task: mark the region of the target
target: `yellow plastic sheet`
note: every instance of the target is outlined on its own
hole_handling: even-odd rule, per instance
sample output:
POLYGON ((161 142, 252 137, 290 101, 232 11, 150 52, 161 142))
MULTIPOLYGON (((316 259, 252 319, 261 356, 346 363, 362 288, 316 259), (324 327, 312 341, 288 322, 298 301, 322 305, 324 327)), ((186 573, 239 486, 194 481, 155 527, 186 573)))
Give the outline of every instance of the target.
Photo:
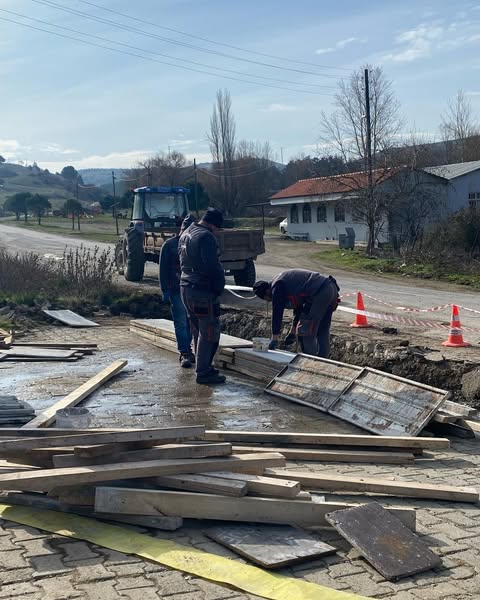
POLYGON ((48 510, 0 504, 0 517, 14 522, 44 530, 60 535, 83 540, 124 553, 137 555, 175 569, 217 582, 228 584, 246 592, 272 600, 365 600, 365 597, 338 591, 312 583, 268 572, 255 567, 166 540, 162 540, 134 532, 125 528, 100 522, 90 518, 48 510))

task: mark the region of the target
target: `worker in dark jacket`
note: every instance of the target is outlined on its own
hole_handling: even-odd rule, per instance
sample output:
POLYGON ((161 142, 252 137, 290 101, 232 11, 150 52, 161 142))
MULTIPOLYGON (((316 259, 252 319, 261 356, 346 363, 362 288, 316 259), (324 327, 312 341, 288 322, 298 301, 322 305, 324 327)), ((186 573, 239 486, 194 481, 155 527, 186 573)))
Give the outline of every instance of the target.
POLYGON ((195 362, 195 356, 192 351, 191 346, 192 338, 187 313, 180 295, 180 277, 181 273, 178 249, 180 235, 195 221, 192 215, 187 215, 182 224, 179 235, 169 239, 162 245, 159 262, 159 273, 160 285, 164 301, 170 303, 170 308, 174 325, 180 364, 184 368, 190 368, 195 362))
POLYGON ((272 303, 272 337, 269 348, 275 349, 278 345, 282 328, 283 315, 286 308, 291 308, 294 312, 294 324, 285 342, 292 341, 297 335, 302 351, 307 354, 328 358, 329 352, 331 319, 339 301, 339 288, 334 278, 324 276, 316 272, 300 269, 291 269, 281 273, 270 282, 264 281, 257 281, 254 285, 254 293, 259 297, 272 303))
POLYGON ((181 295, 188 314, 191 329, 195 343, 197 384, 212 384, 225 382, 225 377, 212 367, 212 363, 219 344, 220 336, 220 303, 219 299, 225 285, 224 269, 219 259, 220 252, 218 242, 215 235, 223 223, 223 215, 218 209, 208 208, 200 222, 192 225, 181 236, 179 244, 179 253, 181 269, 181 295))

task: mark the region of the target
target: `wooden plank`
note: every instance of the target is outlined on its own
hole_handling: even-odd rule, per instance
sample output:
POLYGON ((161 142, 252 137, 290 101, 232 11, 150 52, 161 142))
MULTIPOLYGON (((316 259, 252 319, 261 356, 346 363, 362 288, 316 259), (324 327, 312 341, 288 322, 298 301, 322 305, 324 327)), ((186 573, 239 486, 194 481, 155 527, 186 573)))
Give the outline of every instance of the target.
MULTIPOLYGON (((173 321, 162 319, 143 319, 141 320, 134 320, 130 321, 130 327, 137 329, 143 329, 163 337, 169 337, 173 340, 175 340, 175 335, 173 321)), ((219 348, 228 348, 251 347, 253 342, 229 335, 221 333, 219 348)))
POLYGON ((75 435, 107 433, 115 433, 140 431, 144 431, 146 428, 91 428, 83 429, 79 428, 74 430, 70 429, 54 427, 50 428, 41 428, 29 429, 12 427, 10 428, 4 428, 0 429, 0 440, 7 438, 13 439, 20 438, 30 438, 47 437, 69 435, 75 435))
POLYGON ((460 417, 456 415, 445 413, 441 411, 437 411, 433 416, 432 419, 434 422, 441 423, 455 423, 460 417))
POLYGON ((158 447, 153 447, 148 450, 136 450, 121 452, 117 454, 96 457, 88 459, 80 458, 70 455, 65 455, 53 456, 53 465, 56 467, 68 467, 101 464, 106 464, 118 462, 135 462, 149 460, 191 458, 202 458, 218 456, 227 456, 231 454, 231 444, 227 443, 197 444, 185 444, 168 444, 158 447))
POLYGON ((270 443, 333 446, 360 446, 388 448, 406 448, 411 449, 415 448, 436 450, 449 449, 451 444, 447 438, 421 437, 405 437, 365 435, 312 433, 280 432, 261 432, 226 430, 205 430, 205 440, 244 443, 270 443))
POLYGON ((0 441, 0 454, 18 454, 25 451, 43 448, 66 447, 95 444, 102 444, 116 442, 143 442, 152 441, 152 444, 159 444, 165 441, 169 441, 202 437, 204 433, 204 426, 187 426, 185 427, 178 427, 111 432, 104 433, 78 434, 76 430, 71 430, 71 435, 35 437, 0 441))
MULTIPOLYGON (((102 512, 153 515, 160 513, 167 516, 181 516, 185 518, 226 520, 307 526, 321 526, 326 524, 325 515, 333 511, 351 507, 351 504, 327 502, 323 503, 308 502, 285 499, 244 497, 240 498, 187 492, 148 490, 99 486, 96 492, 95 511, 102 512)), ((415 510, 399 508, 390 508, 410 529, 415 529, 415 510)))
POLYGON ((128 360, 117 360, 80 386, 61 400, 41 413, 27 425, 25 427, 30 429, 40 427, 47 427, 56 421, 56 411, 67 408, 74 407, 100 387, 124 368, 128 364, 128 360))
POLYGON ((464 417, 469 417, 475 415, 478 411, 478 410, 470 406, 447 400, 442 404, 442 411, 464 417))
POLYGON ((470 427, 464 426, 458 423, 439 423, 432 421, 428 425, 428 429, 432 431, 441 435, 448 435, 465 439, 473 439, 476 437, 474 431, 470 427))
POLYGON ((243 473, 215 472, 208 474, 212 477, 217 477, 230 480, 245 482, 247 485, 249 495, 269 496, 273 497, 296 498, 301 491, 300 485, 298 481, 282 479, 277 479, 273 477, 267 477, 243 473))
POLYGON ((402 524, 400 520, 377 503, 370 503, 362 506, 327 514, 326 519, 346 540, 388 580, 394 580, 432 569, 442 564, 441 559, 429 549, 419 537, 402 524))
POLYGON ((376 493, 407 497, 465 502, 478 502, 479 494, 475 488, 446 486, 439 484, 417 483, 415 482, 366 477, 356 477, 324 473, 308 473, 300 471, 295 471, 276 469, 266 469, 265 473, 273 477, 298 480, 304 488, 315 490, 338 492, 349 492, 376 493))
POLYGON ((107 444, 101 444, 86 446, 75 446, 73 449, 74 456, 77 458, 90 458, 103 457, 107 455, 119 454, 121 450, 125 448, 124 444, 114 443, 115 442, 107 444))
POLYGON ((201 474, 196 475, 187 474, 183 475, 173 475, 157 477, 151 479, 152 483, 169 488, 194 492, 217 494, 228 496, 240 497, 246 495, 248 487, 248 483, 237 480, 230 480, 226 478, 210 477, 209 475, 201 474))
POLYGON ((36 347, 45 348, 62 348, 66 349, 87 348, 94 350, 98 349, 98 344, 94 343, 82 342, 63 343, 59 342, 48 343, 31 341, 32 342, 22 341, 15 341, 14 345, 15 347, 20 346, 36 347))
POLYGON ((54 349, 35 347, 17 347, 13 346, 9 349, 2 352, 10 358, 22 358, 53 359, 61 359, 70 358, 75 355, 75 350, 65 349, 54 349))
POLYGON ((331 554, 336 552, 335 548, 321 541, 319 537, 299 529, 288 526, 262 525, 230 525, 230 526, 211 528, 205 531, 206 535, 231 550, 264 568, 273 569, 279 568, 331 554))
POLYGON ((330 462, 348 462, 378 464, 413 464, 415 459, 414 455, 406 452, 389 452, 353 450, 355 451, 337 450, 314 450, 291 448, 282 448, 259 446, 233 446, 231 451, 237 454, 257 452, 281 452, 287 460, 330 462))
POLYGON ((48 310, 44 309, 43 312, 52 318, 61 322, 71 327, 98 327, 98 324, 81 316, 70 310, 48 310))
POLYGON ((103 521, 111 521, 155 529, 173 531, 178 529, 183 526, 183 519, 178 517, 147 516, 131 515, 111 515, 107 513, 103 513, 100 515, 95 514, 91 507, 81 506, 74 506, 65 504, 41 494, 29 493, 21 493, 9 492, 5 497, 7 503, 15 505, 27 506, 67 513, 93 517, 103 521))
POLYGON ((122 479, 154 477, 164 475, 237 469, 242 470, 254 467, 285 466, 285 460, 282 455, 275 453, 265 454, 258 454, 215 458, 166 460, 148 461, 79 467, 46 469, 25 472, 0 475, 0 490, 32 491, 47 491, 55 487, 84 484, 122 479))
POLYGON ((480 433, 480 422, 466 419, 463 419, 459 420, 458 425, 459 425, 466 428, 470 428, 473 432, 478 433, 480 433))

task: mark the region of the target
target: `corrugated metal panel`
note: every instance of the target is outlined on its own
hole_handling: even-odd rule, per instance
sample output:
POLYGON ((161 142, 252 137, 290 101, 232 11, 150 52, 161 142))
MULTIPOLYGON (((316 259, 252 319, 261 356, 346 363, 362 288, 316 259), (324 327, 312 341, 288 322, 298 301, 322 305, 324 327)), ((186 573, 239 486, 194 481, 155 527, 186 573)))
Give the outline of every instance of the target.
POLYGON ((298 355, 266 388, 266 392, 321 410, 371 432, 381 435, 415 436, 422 430, 448 396, 449 392, 368 368, 363 368, 306 355, 298 355))
POLYGON ((448 179, 452 179, 476 170, 480 169, 480 161, 469 161, 471 162, 458 163, 424 168, 423 170, 434 175, 448 179))

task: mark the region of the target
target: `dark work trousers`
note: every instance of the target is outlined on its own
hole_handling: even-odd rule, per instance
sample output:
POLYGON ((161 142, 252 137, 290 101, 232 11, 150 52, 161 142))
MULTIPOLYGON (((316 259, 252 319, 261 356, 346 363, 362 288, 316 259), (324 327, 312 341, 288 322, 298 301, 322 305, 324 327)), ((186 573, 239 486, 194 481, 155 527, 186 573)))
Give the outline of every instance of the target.
POLYGON ((196 359, 196 370, 197 376, 203 376, 209 374, 212 369, 212 362, 219 345, 220 335, 220 305, 219 298, 212 293, 196 289, 189 286, 181 286, 181 293, 182 299, 188 314, 191 332, 194 340, 196 359))
POLYGON ((310 305, 306 307, 306 312, 301 313, 299 322, 297 326, 297 334, 303 353, 328 359, 330 346, 330 329, 332 317, 337 305, 338 290, 334 280, 328 279, 313 297, 310 305))
POLYGON ((181 353, 187 353, 191 351, 191 343, 192 335, 191 337, 189 322, 186 310, 179 293, 170 293, 170 305, 174 326, 178 351, 181 353))

